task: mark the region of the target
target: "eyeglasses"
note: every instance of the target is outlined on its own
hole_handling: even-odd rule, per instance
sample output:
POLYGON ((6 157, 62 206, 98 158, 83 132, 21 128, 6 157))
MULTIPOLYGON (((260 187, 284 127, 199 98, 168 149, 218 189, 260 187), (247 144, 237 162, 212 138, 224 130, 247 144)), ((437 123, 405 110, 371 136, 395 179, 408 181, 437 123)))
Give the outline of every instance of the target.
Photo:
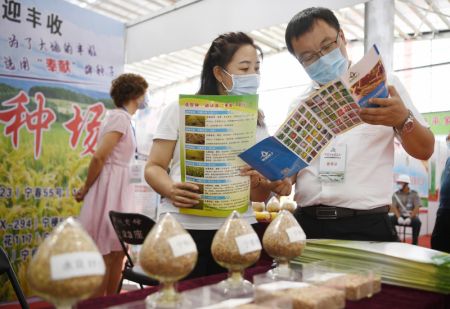
POLYGON ((333 42, 329 43, 321 48, 318 52, 315 52, 301 58, 298 58, 299 62, 304 66, 308 66, 315 62, 321 57, 329 53, 338 47, 339 34, 339 30, 336 37, 336 38, 333 42))

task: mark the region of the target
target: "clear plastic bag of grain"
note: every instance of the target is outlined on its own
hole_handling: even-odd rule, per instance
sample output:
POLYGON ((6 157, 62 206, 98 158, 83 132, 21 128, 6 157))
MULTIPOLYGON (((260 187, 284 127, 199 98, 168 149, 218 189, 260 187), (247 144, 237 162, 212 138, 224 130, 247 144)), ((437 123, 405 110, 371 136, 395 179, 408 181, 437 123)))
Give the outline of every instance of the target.
POLYGON ((268 202, 266 206, 266 210, 269 212, 279 212, 281 209, 280 202, 276 196, 273 196, 268 202))
POLYGON ((287 299, 291 300, 293 309, 302 309, 306 308, 311 309, 340 309, 345 307, 345 294, 341 291, 327 287, 317 286, 302 282, 288 281, 276 281, 257 285, 255 291, 255 303, 264 302, 268 300, 287 299))
POLYGON ((363 298, 369 297, 381 291, 381 283, 380 270, 375 268, 373 269, 367 269, 349 268, 347 266, 325 261, 320 261, 322 262, 311 263, 303 267, 303 279, 307 282, 314 284, 328 287, 344 291, 347 299, 352 301, 359 300, 363 298))
POLYGON ((285 200, 282 204, 281 206, 281 210, 286 210, 292 213, 294 213, 297 207, 297 205, 295 201, 291 200, 285 200))
POLYGON ((289 260, 302 254, 306 244, 306 235, 293 215, 288 210, 282 210, 274 220, 270 223, 265 232, 263 238, 263 247, 269 255, 275 259, 280 259, 289 260))
POLYGON ((81 300, 87 298, 95 292, 101 285, 105 271, 105 267, 103 259, 91 237, 87 234, 79 223, 70 217, 55 228, 51 234, 42 242, 32 259, 28 267, 27 278, 29 285, 36 294, 44 298, 54 304, 57 308, 69 307, 81 300))
POLYGON ((190 234, 178 223, 170 213, 166 213, 152 229, 146 238, 140 250, 139 259, 142 269, 151 277, 159 281, 161 285, 160 291, 152 294, 146 298, 146 308, 176 308, 185 307, 188 305, 183 303, 187 301, 175 288, 175 283, 189 274, 194 268, 197 261, 198 253, 196 245, 190 234))
POLYGON ((249 223, 241 217, 235 210, 227 219, 220 229, 216 233, 213 240, 211 249, 213 257, 219 265, 230 270, 242 270, 257 262, 260 256, 261 250, 261 244, 256 233, 249 223))
POLYGON ((261 212, 265 211, 266 206, 265 203, 266 202, 252 202, 252 208, 254 212, 261 212))
POLYGON ((253 293, 253 285, 248 281, 243 279, 243 270, 258 261, 262 248, 258 236, 251 226, 246 220, 241 218, 238 212, 234 211, 216 233, 213 239, 211 250, 214 260, 220 265, 229 270, 229 277, 217 285, 216 290, 230 297, 241 297, 253 293))
POLYGON ((163 217, 152 229, 146 238, 141 248, 139 255, 140 264, 144 271, 151 277, 161 282, 174 282, 188 275, 194 269, 197 259, 197 248, 190 234, 175 220, 173 216, 167 213, 163 217))
POLYGON ((291 259, 301 255, 306 245, 306 235, 297 221, 291 213, 286 210, 282 210, 274 220, 270 223, 265 232, 263 238, 263 246, 267 253, 277 261, 277 267, 271 272, 275 275, 283 277, 289 277, 291 272, 289 266, 289 262, 291 259))

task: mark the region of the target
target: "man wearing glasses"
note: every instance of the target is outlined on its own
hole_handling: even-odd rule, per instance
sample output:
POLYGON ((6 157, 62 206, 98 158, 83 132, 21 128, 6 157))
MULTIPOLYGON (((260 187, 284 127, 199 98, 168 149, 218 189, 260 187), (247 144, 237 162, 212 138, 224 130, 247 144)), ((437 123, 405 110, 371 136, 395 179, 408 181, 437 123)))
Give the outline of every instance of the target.
MULTIPOLYGON (((292 178, 295 183, 295 200, 299 206, 295 215, 305 232, 308 238, 319 238, 384 241, 394 241, 398 239, 395 230, 389 220, 388 213, 393 187, 394 135, 398 138, 405 150, 412 156, 425 161, 432 155, 434 148, 434 137, 423 118, 414 107, 407 93, 397 79, 389 75, 388 82, 395 85, 389 87, 390 98, 384 99, 372 99, 368 102, 381 106, 377 108, 361 108, 360 117, 365 123, 337 136, 322 152, 320 158, 292 178), (332 179, 325 177, 324 164, 320 164, 320 160, 326 160, 323 154, 333 152, 344 168, 342 176, 332 179)), ((337 19, 330 9, 314 7, 301 11, 292 18, 287 27, 285 37, 288 50, 301 64, 313 82, 309 92, 337 78, 349 68, 350 63, 346 48, 346 39, 337 19)))

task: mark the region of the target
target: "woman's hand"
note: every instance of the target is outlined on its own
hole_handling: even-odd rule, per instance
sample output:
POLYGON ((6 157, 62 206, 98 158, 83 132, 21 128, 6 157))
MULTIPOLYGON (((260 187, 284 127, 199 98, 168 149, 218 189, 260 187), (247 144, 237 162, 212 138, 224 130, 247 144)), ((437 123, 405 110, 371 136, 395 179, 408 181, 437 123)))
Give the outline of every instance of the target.
POLYGON ((79 202, 83 201, 85 196, 89 190, 89 189, 84 186, 82 186, 77 192, 75 196, 75 200, 78 202, 79 202))
POLYGON ((270 185, 273 186, 273 189, 271 189, 273 192, 280 196, 289 196, 291 193, 292 189, 292 185, 293 185, 290 177, 287 177, 282 180, 274 181, 276 182, 271 182, 270 185))
POLYGON ((247 165, 241 169, 241 176, 251 176, 251 189, 255 189, 260 186, 264 189, 272 191, 278 195, 283 196, 287 196, 291 194, 292 188, 292 181, 290 177, 287 177, 282 180, 275 181, 271 181, 266 178, 258 172, 247 165))
POLYGON ((200 198, 201 198, 200 194, 194 192, 199 192, 200 190, 199 186, 191 183, 175 182, 172 186, 170 190, 170 195, 168 196, 172 202, 174 206, 182 208, 192 207, 199 203, 200 198))
POLYGON ((268 181, 263 175, 258 172, 248 165, 246 165, 240 169, 240 175, 243 176, 250 176, 250 188, 252 189, 256 188, 262 184, 264 182, 268 181))

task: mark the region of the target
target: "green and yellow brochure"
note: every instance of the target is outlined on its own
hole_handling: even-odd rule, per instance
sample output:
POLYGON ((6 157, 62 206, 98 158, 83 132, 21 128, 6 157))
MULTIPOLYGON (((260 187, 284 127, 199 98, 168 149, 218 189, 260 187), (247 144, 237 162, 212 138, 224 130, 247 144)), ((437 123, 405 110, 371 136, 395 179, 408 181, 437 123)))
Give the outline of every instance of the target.
POLYGON ((235 210, 242 213, 247 211, 250 198, 250 182, 249 177, 240 176, 240 168, 246 164, 237 156, 255 143, 256 133, 256 124, 258 112, 258 95, 235 96, 223 95, 180 95, 179 101, 180 111, 180 157, 181 181, 192 183, 198 186, 201 197, 200 203, 191 208, 179 208, 180 213, 202 216, 215 217, 225 217, 235 210))

